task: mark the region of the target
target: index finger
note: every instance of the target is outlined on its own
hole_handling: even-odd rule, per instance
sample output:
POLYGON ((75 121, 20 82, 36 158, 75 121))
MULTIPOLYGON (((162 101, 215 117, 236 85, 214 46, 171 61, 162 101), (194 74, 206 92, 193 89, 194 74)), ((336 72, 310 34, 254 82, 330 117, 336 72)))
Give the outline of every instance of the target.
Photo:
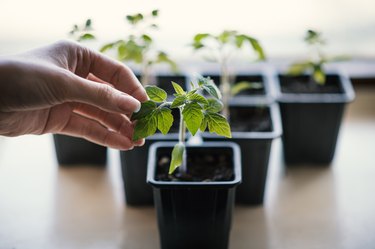
POLYGON ((142 102, 146 101, 148 98, 146 93, 143 87, 134 74, 130 68, 123 64, 95 51, 89 50, 90 61, 90 65, 89 72, 93 74, 103 80, 113 85, 117 89, 130 95, 142 102))

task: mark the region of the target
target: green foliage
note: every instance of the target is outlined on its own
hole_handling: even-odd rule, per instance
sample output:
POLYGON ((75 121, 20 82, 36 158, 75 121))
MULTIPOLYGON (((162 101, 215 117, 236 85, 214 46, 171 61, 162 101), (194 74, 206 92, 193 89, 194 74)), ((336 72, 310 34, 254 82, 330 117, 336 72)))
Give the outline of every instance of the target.
POLYGON ((349 59, 347 57, 341 56, 329 58, 322 53, 322 48, 326 43, 325 39, 322 37, 322 33, 314 30, 307 30, 304 40, 312 49, 312 58, 308 60, 302 61, 298 61, 290 65, 288 69, 287 74, 295 76, 297 75, 301 75, 305 73, 309 73, 314 82, 321 85, 324 85, 326 81, 326 74, 324 70, 324 65, 330 62, 340 61, 349 59))
POLYGON ((197 34, 193 37, 193 41, 191 45, 194 50, 200 50, 205 49, 210 51, 214 50, 216 52, 214 56, 208 57, 217 62, 221 62, 223 60, 222 56, 229 57, 235 51, 244 47, 246 43, 250 46, 255 53, 258 60, 265 60, 266 58, 264 51, 258 40, 248 35, 240 33, 234 30, 224 30, 223 32, 216 35, 211 34, 207 33, 201 33, 197 34), (229 49, 232 51, 224 51, 229 49))
POLYGON ((222 110, 223 106, 219 98, 221 96, 220 92, 211 79, 205 78, 199 78, 197 86, 192 83, 193 89, 188 92, 184 91, 179 84, 172 82, 175 92, 175 97, 170 103, 166 99, 166 92, 161 88, 154 86, 146 86, 145 88, 150 100, 142 103, 139 111, 133 114, 131 119, 136 121, 133 138, 134 141, 153 135, 157 129, 164 134, 168 133, 174 121, 171 112, 171 108, 179 108, 181 117, 180 122, 180 142, 173 150, 170 168, 170 172, 173 172, 177 167, 181 165, 183 159, 182 157, 185 146, 183 145, 184 141, 185 127, 189 130, 192 135, 196 134, 198 130, 205 131, 207 127, 210 132, 227 137, 231 137, 231 133, 229 125, 225 117, 218 113, 222 110), (206 98, 198 92, 202 90, 206 91, 214 98, 206 98))
POLYGON ((261 89, 263 87, 261 83, 257 82, 254 82, 242 81, 237 83, 231 87, 231 95, 234 96, 245 90, 252 89, 261 89))
POLYGON ((131 29, 126 33, 130 34, 123 39, 104 44, 100 49, 101 52, 106 52, 113 49, 117 55, 117 59, 120 61, 134 62, 142 67, 142 74, 148 74, 150 66, 157 64, 164 63, 170 66, 171 70, 174 72, 178 71, 177 64, 170 58, 166 52, 156 49, 155 50, 154 40, 151 34, 152 30, 158 27, 155 21, 159 14, 159 10, 154 10, 147 14, 139 13, 131 15, 127 15, 125 19, 129 25, 131 29))
POLYGON ((74 24, 69 34, 72 38, 79 42, 84 41, 90 40, 94 40, 95 38, 95 37, 92 33, 93 30, 92 25, 92 20, 90 19, 88 19, 81 25, 74 24))

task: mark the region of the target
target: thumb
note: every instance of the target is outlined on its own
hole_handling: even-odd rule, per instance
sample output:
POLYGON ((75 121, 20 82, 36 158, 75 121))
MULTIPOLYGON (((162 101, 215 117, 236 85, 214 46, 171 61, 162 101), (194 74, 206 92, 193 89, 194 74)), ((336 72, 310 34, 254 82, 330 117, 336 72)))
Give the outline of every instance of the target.
POLYGON ((130 95, 120 91, 111 86, 107 84, 97 82, 82 78, 72 73, 71 76, 71 81, 64 85, 69 89, 66 89, 66 98, 68 101, 86 103, 94 106, 106 111, 110 112, 128 114, 139 111, 141 105, 139 101, 130 95))

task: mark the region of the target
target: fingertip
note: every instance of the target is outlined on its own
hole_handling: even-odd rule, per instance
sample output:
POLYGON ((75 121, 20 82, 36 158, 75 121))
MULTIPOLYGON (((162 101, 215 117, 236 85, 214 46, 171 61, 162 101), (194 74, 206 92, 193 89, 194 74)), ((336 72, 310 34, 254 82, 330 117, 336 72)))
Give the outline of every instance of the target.
POLYGON ((134 145, 139 147, 144 145, 145 143, 145 139, 141 139, 136 141, 135 140, 134 145))

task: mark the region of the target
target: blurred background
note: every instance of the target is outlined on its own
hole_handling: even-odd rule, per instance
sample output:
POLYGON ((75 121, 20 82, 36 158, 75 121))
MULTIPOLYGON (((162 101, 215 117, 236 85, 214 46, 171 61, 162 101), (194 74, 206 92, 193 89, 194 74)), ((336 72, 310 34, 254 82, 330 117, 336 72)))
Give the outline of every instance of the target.
POLYGON ((229 1, 169 1, 165 0, 153 1, 142 0, 132 1, 109 0, 105 1, 72 0, 58 1, 36 0, 32 1, 10 0, 2 0, 1 4, 0 27, 1 34, 0 45, 0 54, 6 54, 20 52, 35 47, 53 42, 66 37, 73 24, 80 23, 91 17, 100 44, 117 39, 127 34, 127 27, 124 20, 125 15, 140 12, 146 12, 156 9, 160 9, 160 16, 159 21, 161 32, 156 32, 156 39, 159 46, 172 54, 176 59, 191 57, 191 52, 187 45, 195 33, 202 32, 219 32, 225 29, 235 29, 258 38, 262 42, 267 53, 272 58, 301 56, 306 49, 302 40, 304 34, 307 29, 316 29, 322 31, 328 41, 327 49, 328 53, 350 55, 356 58, 375 58, 375 3, 371 0, 306 0, 302 1, 294 0, 276 1, 272 0, 258 1, 235 0, 229 1))
MULTIPOLYGON (((258 38, 271 61, 276 65, 305 56, 306 48, 302 38, 308 28, 321 30, 328 41, 326 49, 327 54, 349 56, 353 59, 339 64, 351 77, 358 98, 349 107, 342 126, 335 160, 329 168, 304 167, 287 171, 282 164, 280 139, 274 143, 270 165, 265 205, 258 207, 238 207, 235 214, 231 242, 232 249, 265 248, 285 249, 300 248, 318 249, 322 248, 369 249, 375 248, 375 239, 373 235, 375 228, 375 198, 373 193, 375 172, 375 162, 373 152, 375 145, 375 3, 371 0, 265 0, 261 1, 235 0, 228 1, 196 0, 183 1, 113 0, 100 1, 76 0, 57 1, 53 0, 0 0, 0 56, 21 52, 66 38, 73 25, 82 23, 88 18, 92 19, 97 40, 84 43, 96 50, 105 43, 126 36, 128 31, 124 15, 160 9, 160 32, 155 33, 156 44, 167 52, 177 61, 201 61, 198 55, 194 55, 188 46, 194 34, 201 32, 219 32, 225 29, 235 29, 258 38)), ((57 165, 51 135, 10 138, 0 137, 0 249, 37 248, 101 248, 142 249, 157 248, 158 240, 154 208, 134 208, 125 206, 118 152, 110 149, 107 168, 80 167, 76 168, 64 168, 57 165)))

